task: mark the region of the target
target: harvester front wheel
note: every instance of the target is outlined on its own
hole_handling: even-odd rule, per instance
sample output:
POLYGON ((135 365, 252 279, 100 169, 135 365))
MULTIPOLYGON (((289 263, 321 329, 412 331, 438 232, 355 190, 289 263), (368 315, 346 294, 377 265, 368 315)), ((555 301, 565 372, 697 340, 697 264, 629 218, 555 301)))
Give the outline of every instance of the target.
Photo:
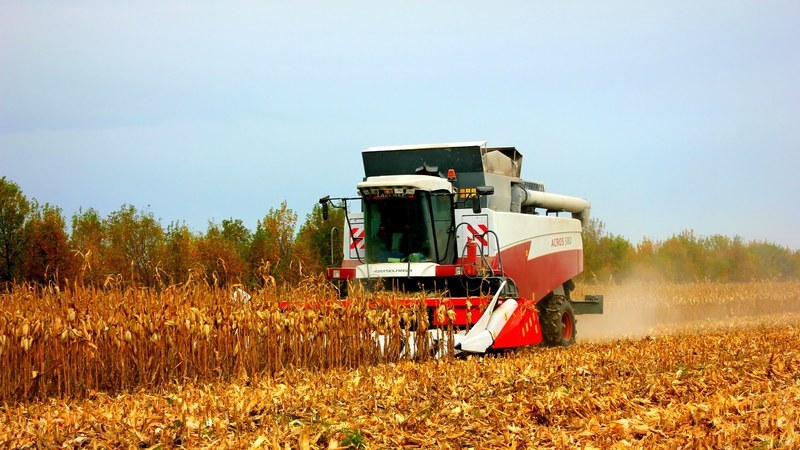
POLYGON ((543 343, 548 346, 570 346, 575 342, 576 330, 576 321, 574 311, 571 303, 567 297, 562 295, 551 294, 546 298, 541 301, 539 311, 543 337, 543 343))

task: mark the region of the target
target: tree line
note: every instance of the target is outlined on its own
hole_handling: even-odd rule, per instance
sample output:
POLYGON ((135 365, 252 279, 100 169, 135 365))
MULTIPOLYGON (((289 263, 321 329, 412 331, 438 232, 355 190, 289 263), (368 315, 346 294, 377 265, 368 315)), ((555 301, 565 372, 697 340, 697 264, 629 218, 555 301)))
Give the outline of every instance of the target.
POLYGON ((604 223, 592 218, 589 228, 584 231, 584 279, 603 281, 619 281, 630 280, 683 282, 702 281, 741 282, 759 280, 784 280, 800 278, 800 250, 793 251, 785 247, 766 241, 744 241, 740 236, 730 237, 717 234, 710 236, 698 236, 691 230, 684 230, 664 240, 657 240, 645 238, 635 245, 621 236, 606 232, 604 223))
MULTIPOLYGON (((0 283, 28 282, 65 284, 75 282, 86 285, 105 286, 110 283, 152 287, 201 280, 218 287, 240 284, 247 286, 294 285, 306 277, 320 275, 325 267, 341 263, 340 237, 335 234, 334 252, 331 248, 331 231, 336 227, 340 235, 344 217, 341 210, 331 209, 329 220, 323 220, 321 208, 317 204, 298 227, 298 215, 283 202, 278 208, 271 208, 252 231, 239 219, 225 219, 218 223, 210 221, 205 232, 194 232, 181 222, 171 222, 165 227, 149 212, 127 204, 103 217, 93 208, 80 210, 71 217, 70 227, 59 207, 28 199, 17 184, 3 177, 0 181, 0 283)), ((623 237, 606 232, 603 222, 594 219, 584 234, 585 259, 583 279, 589 281, 620 281, 631 278, 680 282, 700 280, 735 281, 800 278, 800 253, 768 242, 744 242, 741 238, 720 236, 698 237, 691 231, 684 231, 663 241, 644 239, 635 246, 623 237)))
POLYGON ((157 286, 203 280, 211 285, 220 287, 235 284, 254 286, 295 284, 305 277, 321 273, 330 262, 331 248, 330 236, 332 228, 343 221, 342 211, 332 210, 330 220, 324 221, 318 204, 297 231, 297 214, 284 202, 277 208, 271 208, 252 231, 239 219, 225 219, 218 223, 210 221, 205 233, 194 232, 183 222, 171 222, 165 227, 149 212, 125 204, 103 218, 94 208, 79 211, 72 216, 70 226, 59 207, 28 200, 17 184, 3 177, 0 181, 0 282, 77 283, 99 286, 125 284, 144 286, 157 286))

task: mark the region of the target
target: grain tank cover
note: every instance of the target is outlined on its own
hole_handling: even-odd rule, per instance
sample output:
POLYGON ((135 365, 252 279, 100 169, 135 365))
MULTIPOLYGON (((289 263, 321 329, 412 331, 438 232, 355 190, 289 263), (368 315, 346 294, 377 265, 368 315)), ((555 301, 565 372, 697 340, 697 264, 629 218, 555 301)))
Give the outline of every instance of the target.
POLYGON ((389 175, 430 175, 446 177, 449 168, 455 170, 461 187, 472 187, 488 185, 485 174, 502 175, 519 179, 522 163, 522 156, 514 147, 488 148, 485 141, 455 143, 401 146, 375 147, 368 148, 362 154, 366 178, 389 175))

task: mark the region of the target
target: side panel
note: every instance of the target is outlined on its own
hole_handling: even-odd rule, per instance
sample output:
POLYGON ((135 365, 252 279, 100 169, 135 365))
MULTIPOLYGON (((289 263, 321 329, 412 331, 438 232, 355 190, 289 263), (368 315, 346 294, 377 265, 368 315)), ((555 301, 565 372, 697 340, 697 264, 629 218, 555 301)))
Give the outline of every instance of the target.
POLYGON ((521 297, 538 301, 560 285, 579 274, 583 269, 582 228, 579 220, 565 217, 499 212, 486 209, 479 215, 473 214, 471 210, 458 210, 456 216, 457 223, 465 223, 458 228, 457 240, 460 254, 467 237, 472 236, 474 230, 481 231, 484 227, 468 226, 485 215, 486 228, 496 234, 497 239, 491 234, 485 235, 483 239, 488 241, 488 260, 495 271, 499 271, 501 263, 505 274, 515 280, 521 297), (500 253, 496 249, 496 241, 499 241, 500 253))
MULTIPOLYGON (((582 269, 581 265, 583 256, 583 249, 563 250, 528 259, 531 252, 529 243, 523 243, 501 251, 502 260, 506 275, 515 280, 521 297, 538 301, 563 283, 579 274, 582 269)), ((499 270, 499 259, 495 259, 493 266, 499 270)))
POLYGON ((345 220, 342 226, 343 234, 343 245, 342 249, 343 253, 343 258, 342 267, 355 267, 361 264, 359 257, 363 260, 365 254, 364 223, 363 212, 349 212, 349 225, 352 230, 348 230, 348 219, 345 220))
POLYGON ((457 249, 460 251, 465 248, 468 239, 473 239, 478 243, 479 247, 478 255, 482 252, 483 256, 492 256, 497 253, 496 242, 491 236, 486 234, 490 228, 489 221, 489 211, 478 214, 472 214, 470 210, 470 214, 465 214, 460 216, 456 216, 456 225, 458 225, 457 242, 457 249))

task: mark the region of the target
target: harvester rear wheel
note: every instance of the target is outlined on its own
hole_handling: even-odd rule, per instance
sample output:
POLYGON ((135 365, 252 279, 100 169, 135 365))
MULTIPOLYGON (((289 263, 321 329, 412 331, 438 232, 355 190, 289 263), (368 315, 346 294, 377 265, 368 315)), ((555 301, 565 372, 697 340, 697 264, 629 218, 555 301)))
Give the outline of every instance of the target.
POLYGON ((576 330, 576 321, 574 311, 571 303, 567 297, 562 295, 551 294, 539 303, 539 312, 544 344, 548 346, 570 346, 575 342, 576 330))

